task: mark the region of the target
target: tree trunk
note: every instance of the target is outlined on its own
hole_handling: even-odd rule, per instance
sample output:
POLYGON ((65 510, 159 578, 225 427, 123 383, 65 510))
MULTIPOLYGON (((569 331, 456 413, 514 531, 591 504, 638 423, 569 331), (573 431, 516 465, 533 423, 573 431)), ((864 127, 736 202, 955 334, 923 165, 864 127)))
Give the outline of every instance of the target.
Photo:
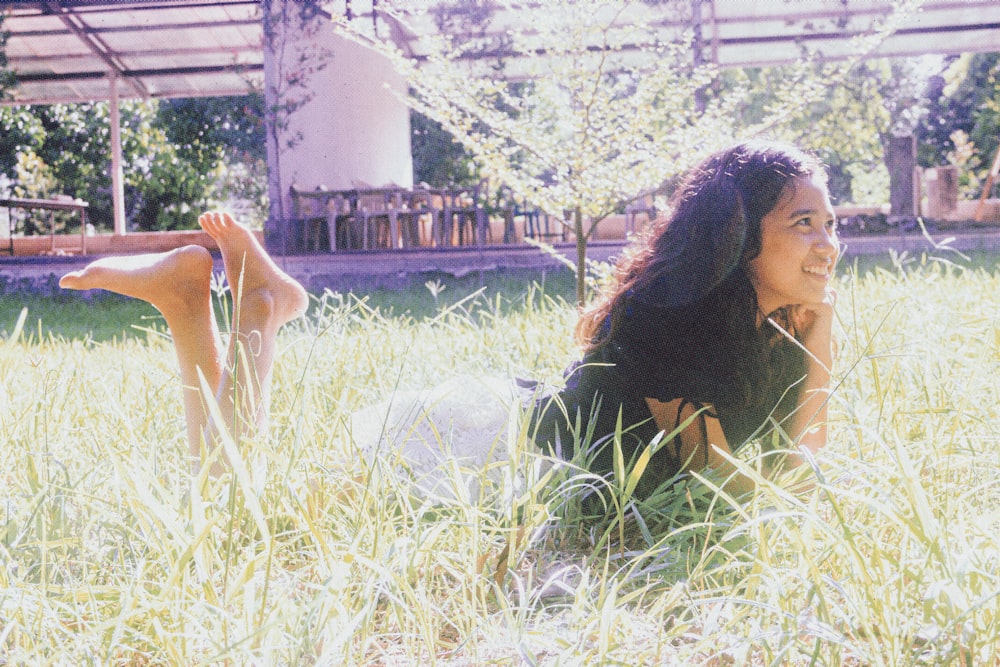
POLYGON ((577 302, 580 307, 584 306, 586 301, 586 283, 585 278, 586 274, 587 242, 587 236, 584 231, 583 226, 583 218, 581 209, 578 205, 574 210, 574 228, 576 236, 576 246, 577 256, 576 261, 577 271, 576 280, 577 302))
POLYGON ((916 164, 916 141, 914 135, 900 137, 890 136, 888 146, 886 161, 890 177, 890 216, 912 217, 916 216, 914 178, 914 168, 916 164))

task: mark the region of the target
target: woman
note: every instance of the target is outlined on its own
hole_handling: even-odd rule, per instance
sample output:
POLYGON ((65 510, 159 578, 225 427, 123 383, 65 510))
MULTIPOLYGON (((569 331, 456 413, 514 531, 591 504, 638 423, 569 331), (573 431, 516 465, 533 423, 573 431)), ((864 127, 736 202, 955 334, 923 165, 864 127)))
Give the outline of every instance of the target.
MULTIPOLYGON (((825 174, 817 160, 791 146, 750 141, 713 155, 690 173, 672 199, 669 217, 656 223, 637 247, 619 263, 615 287, 582 315, 575 333, 585 352, 582 363, 570 369, 560 400, 546 406, 539 423, 538 442, 580 443, 557 412, 581 416, 581 430, 594 433, 586 452, 591 471, 607 475, 613 471, 613 436, 621 413, 621 450, 627 462, 662 431, 670 434, 687 422, 677 437, 659 446, 639 487, 641 494, 685 471, 711 469, 727 476, 733 470, 725 457, 756 435, 764 435, 777 423, 787 437, 783 446, 796 444, 814 452, 825 444, 826 401, 833 355, 831 335, 834 296, 828 285, 839 254, 835 217, 827 192, 825 174)), ((750 481, 736 476, 729 483, 734 490, 746 489, 750 481)))
MULTIPOLYGON (((751 141, 715 154, 692 172, 673 198, 669 217, 653 226, 618 266, 616 286, 583 314, 576 331, 585 357, 568 371, 566 387, 551 398, 539 401, 531 423, 538 446, 563 458, 581 456, 595 474, 613 475, 616 433, 627 461, 652 442, 657 448, 638 492, 643 494, 687 471, 711 469, 729 477, 727 454, 777 423, 790 442, 816 452, 825 442, 826 399, 833 353, 831 337, 833 295, 828 286, 838 254, 834 215, 820 164, 793 146, 751 141), (677 434, 667 441, 659 433, 677 434)), ((231 285, 242 272, 244 291, 234 301, 239 327, 225 361, 220 355, 209 302, 210 260, 203 249, 191 247, 127 260, 104 259, 62 279, 63 287, 82 289, 99 287, 148 300, 163 313, 174 337, 184 383, 188 433, 193 453, 200 455, 215 431, 199 393, 199 370, 222 404, 226 429, 260 424, 267 411, 267 391, 278 326, 302 313, 307 301, 301 287, 276 267, 252 236, 225 214, 211 213, 199 218, 204 229, 219 243, 231 285), (250 402, 233 401, 234 387, 249 386, 250 402), (249 364, 236 364, 237 353, 245 347, 249 364), (226 369, 248 368, 246 378, 226 369)), ((392 449, 413 469, 430 470, 443 452, 482 464, 498 450, 512 396, 508 383, 459 381, 400 397, 353 415, 351 435, 371 459, 392 449)), ((735 474, 728 483, 733 490, 747 489, 750 481, 735 474)))
MULTIPOLYGON (((619 263, 614 286, 581 316, 575 333, 585 355, 566 372, 566 387, 535 402, 528 431, 537 445, 552 455, 581 462, 590 472, 609 478, 614 474, 618 446, 626 469, 651 444, 654 452, 635 492, 640 498, 689 471, 714 472, 732 493, 750 490, 752 481, 736 473, 727 456, 755 437, 769 450, 777 433, 780 450, 804 447, 814 453, 826 443, 826 405, 833 353, 831 335, 834 296, 829 285, 839 252, 834 215, 820 162, 790 145, 749 141, 713 155, 691 172, 672 198, 669 216, 655 223, 619 263)), ((442 459, 454 459, 473 471, 503 455, 509 405, 519 401, 509 382, 462 377, 428 391, 403 393, 353 416, 352 435, 367 459, 399 461, 425 491, 446 493, 452 481, 440 473, 442 459)), ((787 464, 798 464, 797 452, 787 464)))

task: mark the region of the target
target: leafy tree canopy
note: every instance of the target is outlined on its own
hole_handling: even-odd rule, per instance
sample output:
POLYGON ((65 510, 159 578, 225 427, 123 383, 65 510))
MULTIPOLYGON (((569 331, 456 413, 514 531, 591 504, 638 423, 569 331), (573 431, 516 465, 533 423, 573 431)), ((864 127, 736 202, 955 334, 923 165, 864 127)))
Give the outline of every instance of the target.
MULTIPOLYGON (((226 162, 262 161, 263 134, 259 98, 251 96, 238 98, 213 98, 159 101, 124 101, 120 104, 126 216, 133 228, 145 231, 196 228, 199 208, 207 204, 217 182, 226 176, 226 162)), ((109 112, 107 103, 84 103, 0 108, 0 168, 12 183, 13 194, 32 197, 48 197, 63 193, 90 202, 89 220, 99 228, 110 229, 113 225, 111 193, 109 112)))
MULTIPOLYGON (((639 5, 622 0, 551 0, 540 5, 518 5, 518 26, 507 25, 491 4, 473 0, 457 0, 451 3, 387 0, 379 5, 386 30, 373 33, 368 22, 339 17, 336 25, 346 35, 384 52, 410 83, 410 106, 440 124, 471 153, 482 172, 565 222, 577 238, 578 298, 585 300, 584 273, 586 243, 599 221, 645 192, 659 190, 666 181, 687 170, 709 152, 732 142, 735 136, 770 134, 814 101, 824 99, 831 79, 841 78, 851 63, 826 67, 819 76, 795 71, 778 81, 756 125, 742 128, 736 123, 749 92, 742 86, 718 95, 710 94, 718 69, 700 62, 695 4, 676 0, 639 5), (401 32, 420 36, 429 55, 418 63, 398 51, 388 35, 401 32), (411 19, 422 7, 437 20, 436 32, 423 32, 411 19), (666 38, 655 27, 666 20, 692 26, 692 30, 666 38), (649 12, 649 20, 634 20, 634 12, 649 12)), ((885 20, 884 30, 890 30, 894 15, 885 20)))
POLYGON ((16 84, 16 77, 14 72, 8 68, 8 61, 6 55, 6 45, 8 37, 8 33, 3 30, 4 15, 0 12, 0 100, 4 100, 9 98, 9 92, 16 84))
POLYGON ((964 187, 966 196, 976 196, 1000 144, 1000 53, 981 53, 949 58, 945 70, 930 79, 926 92, 928 113, 918 128, 919 150, 919 163, 925 167, 953 164, 960 167, 960 182, 964 187))

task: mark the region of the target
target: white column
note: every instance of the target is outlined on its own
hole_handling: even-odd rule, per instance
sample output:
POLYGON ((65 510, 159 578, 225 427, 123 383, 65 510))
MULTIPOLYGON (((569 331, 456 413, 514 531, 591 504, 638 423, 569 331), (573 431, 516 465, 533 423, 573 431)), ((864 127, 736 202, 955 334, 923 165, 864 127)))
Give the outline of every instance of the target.
POLYGON ((360 181, 375 187, 390 184, 409 188, 413 181, 409 109, 401 99, 407 92, 406 80, 396 72, 387 58, 373 50, 336 35, 330 27, 324 26, 312 38, 316 44, 328 50, 331 57, 325 68, 312 74, 309 92, 314 96, 289 118, 288 135, 302 138, 282 159, 282 175, 286 181, 310 189, 320 184, 332 189, 348 189, 360 181))
POLYGON ((268 179, 271 208, 266 230, 269 242, 282 243, 293 212, 288 190, 293 183, 305 191, 321 186, 331 190, 349 189, 358 184, 412 186, 413 178, 408 107, 400 100, 407 92, 406 82, 383 55, 336 35, 331 25, 319 18, 307 26, 300 25, 298 8, 288 0, 273 0, 263 3, 264 11, 279 17, 284 9, 291 25, 280 25, 273 45, 265 40, 264 61, 266 104, 269 109, 291 105, 295 110, 270 123, 267 140, 268 179), (289 86, 289 74, 303 68, 299 58, 305 53, 313 68, 302 86, 289 86), (278 129, 278 137, 271 136, 271 129, 278 129))
POLYGON ((113 70, 108 73, 110 87, 109 118, 111 137, 111 170, 114 228, 114 235, 124 235, 126 231, 126 222, 125 217, 121 135, 119 102, 117 84, 117 74, 113 70))

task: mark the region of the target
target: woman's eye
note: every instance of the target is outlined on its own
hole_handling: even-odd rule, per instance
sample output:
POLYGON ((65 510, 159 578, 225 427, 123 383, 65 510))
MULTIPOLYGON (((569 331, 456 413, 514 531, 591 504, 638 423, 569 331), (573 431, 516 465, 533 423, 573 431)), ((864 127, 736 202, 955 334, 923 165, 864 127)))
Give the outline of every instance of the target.
POLYGON ((811 225, 811 220, 808 218, 798 219, 794 224, 796 226, 803 226, 807 227, 811 225))
POLYGON ((835 230, 838 228, 838 223, 836 219, 832 219, 832 220, 827 221, 826 226, 828 229, 835 230))

